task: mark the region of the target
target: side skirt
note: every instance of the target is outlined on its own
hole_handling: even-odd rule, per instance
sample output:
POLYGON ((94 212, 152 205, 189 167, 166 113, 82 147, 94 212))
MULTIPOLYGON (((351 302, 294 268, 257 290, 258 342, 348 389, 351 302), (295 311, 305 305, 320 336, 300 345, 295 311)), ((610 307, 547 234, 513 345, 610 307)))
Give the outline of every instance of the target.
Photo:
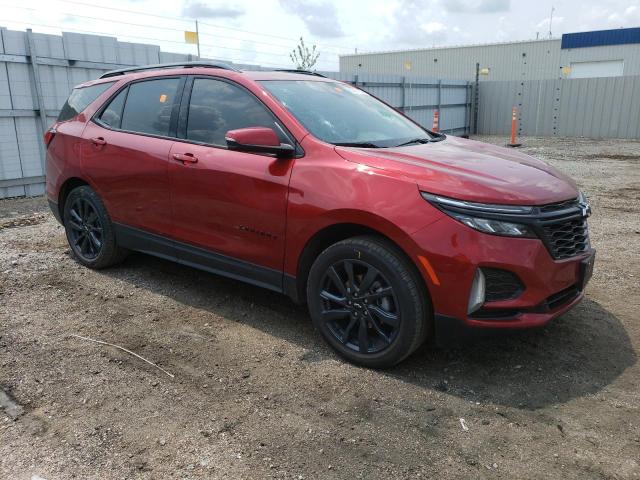
POLYGON ((288 293, 283 290, 283 273, 273 269, 256 265, 251 263, 239 260, 207 250, 121 224, 113 223, 118 244, 125 248, 166 259, 188 266, 245 282, 281 293, 288 293))

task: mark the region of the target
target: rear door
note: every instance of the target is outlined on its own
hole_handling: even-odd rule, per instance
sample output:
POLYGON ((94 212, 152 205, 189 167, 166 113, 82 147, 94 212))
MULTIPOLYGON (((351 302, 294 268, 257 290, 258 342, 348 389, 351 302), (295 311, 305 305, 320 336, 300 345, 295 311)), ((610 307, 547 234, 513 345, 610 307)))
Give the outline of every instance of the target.
POLYGON ((193 260, 200 263, 222 264, 225 272, 249 278, 266 286, 280 282, 284 251, 287 197, 289 180, 294 159, 278 159, 267 155, 227 150, 225 135, 228 130, 249 127, 264 126, 272 128, 281 136, 281 140, 294 144, 271 112, 250 92, 236 83, 210 77, 194 77, 187 84, 182 104, 178 140, 171 148, 172 158, 169 169, 172 195, 175 239, 205 249, 213 255, 203 253, 193 260), (185 155, 192 157, 192 161, 180 161, 185 155))
POLYGON ((168 160, 176 129, 179 100, 184 83, 184 77, 170 76, 143 80, 131 83, 117 93, 87 126, 83 134, 83 149, 82 164, 84 173, 88 176, 106 205, 108 211, 114 222, 160 234, 171 235, 171 208, 169 196, 168 160))

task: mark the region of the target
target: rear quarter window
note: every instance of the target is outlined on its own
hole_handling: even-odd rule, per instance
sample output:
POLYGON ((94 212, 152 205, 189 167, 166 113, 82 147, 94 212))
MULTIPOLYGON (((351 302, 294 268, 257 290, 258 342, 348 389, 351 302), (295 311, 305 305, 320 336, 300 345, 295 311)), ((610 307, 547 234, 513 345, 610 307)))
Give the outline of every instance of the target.
POLYGON ((112 86, 116 82, 108 82, 86 87, 74 88, 61 110, 58 117, 58 121, 63 121, 68 120, 74 117, 84 110, 103 93, 112 86))

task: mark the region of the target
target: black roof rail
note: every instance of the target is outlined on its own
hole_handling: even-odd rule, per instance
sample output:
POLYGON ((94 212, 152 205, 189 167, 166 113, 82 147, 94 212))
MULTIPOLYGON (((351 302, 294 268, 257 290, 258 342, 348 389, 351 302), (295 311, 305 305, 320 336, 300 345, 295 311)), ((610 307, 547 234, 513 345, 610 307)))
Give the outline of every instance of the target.
POLYGON ((195 61, 189 61, 185 62, 181 62, 158 64, 135 67, 130 67, 109 71, 103 74, 99 77, 100 79, 112 77, 129 73, 160 69, 179 68, 194 68, 198 67, 207 68, 215 68, 239 72, 239 70, 225 63, 219 62, 195 61))
POLYGON ((290 73, 295 73, 299 74, 316 76, 324 78, 328 78, 326 76, 317 72, 313 71, 304 70, 292 69, 275 69, 272 71, 290 73))

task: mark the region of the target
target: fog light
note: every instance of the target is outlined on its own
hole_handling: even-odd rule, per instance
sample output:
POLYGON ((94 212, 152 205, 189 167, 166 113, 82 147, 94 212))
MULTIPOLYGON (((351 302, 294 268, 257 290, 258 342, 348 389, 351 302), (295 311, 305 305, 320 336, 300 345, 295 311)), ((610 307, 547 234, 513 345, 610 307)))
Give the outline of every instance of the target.
POLYGON ((469 298, 468 309, 468 314, 472 313, 479 309, 485 302, 485 298, 486 284, 485 277, 481 269, 478 268, 475 273, 474 279, 472 284, 469 298))

